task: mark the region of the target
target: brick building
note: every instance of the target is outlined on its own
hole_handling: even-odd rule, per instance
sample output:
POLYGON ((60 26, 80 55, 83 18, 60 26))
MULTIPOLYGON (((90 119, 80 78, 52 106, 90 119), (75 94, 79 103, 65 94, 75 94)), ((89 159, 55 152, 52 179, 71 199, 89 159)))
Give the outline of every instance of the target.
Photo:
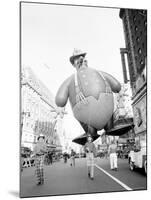
POLYGON ((121 48, 120 50, 123 69, 124 82, 126 83, 129 81, 132 89, 132 105, 134 116, 134 122, 135 140, 138 144, 142 141, 146 141, 146 106, 147 84, 146 74, 147 62, 147 11, 145 10, 129 9, 121 9, 119 15, 122 20, 125 39, 125 48, 121 48), (128 64, 126 66, 126 60, 128 64), (129 76, 129 80, 128 79, 129 76))

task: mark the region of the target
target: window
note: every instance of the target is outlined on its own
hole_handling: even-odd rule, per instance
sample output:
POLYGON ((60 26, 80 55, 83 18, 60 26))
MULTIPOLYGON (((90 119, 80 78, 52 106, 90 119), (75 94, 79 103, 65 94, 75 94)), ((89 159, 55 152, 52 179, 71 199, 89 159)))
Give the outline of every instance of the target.
POLYGON ((139 47, 138 52, 140 54, 142 54, 142 51, 139 47))
POLYGON ((145 83, 145 77, 143 73, 142 78, 145 83))
POLYGON ((136 20, 136 16, 134 16, 133 19, 134 23, 136 20))
POLYGON ((144 63, 142 59, 140 62, 141 65, 144 65, 144 63))
POLYGON ((140 41, 140 38, 138 37, 137 36, 136 40, 139 44, 140 41))

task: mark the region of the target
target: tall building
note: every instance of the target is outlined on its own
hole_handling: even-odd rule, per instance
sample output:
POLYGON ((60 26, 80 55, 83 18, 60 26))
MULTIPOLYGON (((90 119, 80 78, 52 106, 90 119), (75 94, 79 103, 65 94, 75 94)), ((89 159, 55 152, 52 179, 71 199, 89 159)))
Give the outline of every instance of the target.
POLYGON ((132 90, 132 104, 134 116, 134 121, 135 139, 139 145, 142 140, 146 140, 146 105, 147 83, 146 77, 147 57, 147 11, 145 10, 129 9, 121 9, 119 15, 122 20, 123 24, 124 33, 125 39, 125 48, 120 48, 123 70, 123 74, 125 83, 127 83, 128 79, 127 80, 128 74, 130 78, 130 82, 132 90), (128 62, 128 67, 126 66, 126 62, 127 60, 128 62))
POLYGON ((32 68, 27 67, 29 68, 24 68, 22 69, 21 92, 21 146, 28 147, 32 150, 34 145, 37 140, 37 135, 41 134, 45 135, 46 139, 48 145, 54 145, 54 147, 59 146, 60 144, 58 133, 56 126, 57 123, 61 123, 56 119, 57 113, 57 107, 55 104, 54 98, 50 91, 49 90, 36 76, 31 69, 32 68))
POLYGON ((115 94, 114 95, 114 112, 112 116, 112 117, 105 128, 106 132, 106 135, 118 136, 122 135, 126 133, 131 129, 133 128, 133 114, 132 107, 131 102, 132 104, 131 97, 131 91, 129 83, 123 83, 125 84, 121 84, 121 89, 119 93, 115 94))
POLYGON ((120 118, 133 118, 132 103, 132 99, 131 101, 132 94, 130 86, 130 83, 128 82, 126 83, 122 83, 121 86, 121 91, 118 93, 114 94, 114 121, 118 120, 120 118))
POLYGON ((114 140, 118 141, 118 144, 122 144, 127 143, 128 140, 133 139, 134 135, 133 126, 133 116, 132 103, 132 99, 131 101, 132 94, 129 81, 128 83, 121 83, 121 89, 119 93, 114 94, 114 111, 113 115, 106 128, 104 134, 101 135, 103 145, 104 144, 105 144, 109 145, 113 139, 114 140))

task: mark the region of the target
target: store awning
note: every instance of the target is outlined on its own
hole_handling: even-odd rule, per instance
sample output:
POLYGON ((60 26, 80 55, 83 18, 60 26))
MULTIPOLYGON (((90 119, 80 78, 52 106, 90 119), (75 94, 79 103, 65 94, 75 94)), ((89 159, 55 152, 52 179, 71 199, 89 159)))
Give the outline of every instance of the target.
POLYGON ((105 149, 107 149, 108 145, 107 147, 107 144, 101 144, 99 147, 100 150, 105 149))
POLYGON ((57 146, 55 150, 58 151, 62 151, 62 146, 57 146))
POLYGON ((106 135, 116 136, 120 136, 126 133, 132 129, 133 129, 134 125, 135 124, 131 123, 129 124, 121 125, 117 125, 117 126, 107 131, 106 130, 106 135))
MULTIPOLYGON (((85 134, 87 133, 83 134, 79 136, 72 140, 72 142, 74 142, 81 145, 85 145, 85 144, 87 140, 87 134, 85 134)), ((97 135, 92 135, 93 141, 94 141, 99 137, 101 136, 99 135, 95 134, 97 135)))
POLYGON ((118 145, 121 144, 126 144, 127 142, 127 138, 119 138, 118 141, 118 145))
POLYGON ((48 144, 47 147, 51 149, 52 147, 53 149, 56 148, 56 145, 50 144, 48 144))

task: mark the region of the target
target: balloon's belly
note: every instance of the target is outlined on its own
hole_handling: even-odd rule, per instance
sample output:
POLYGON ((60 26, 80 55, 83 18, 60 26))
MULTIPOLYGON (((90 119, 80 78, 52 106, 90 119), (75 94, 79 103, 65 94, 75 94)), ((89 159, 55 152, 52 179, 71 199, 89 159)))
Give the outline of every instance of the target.
MULTIPOLYGON (((82 69, 78 71, 78 79, 79 87, 85 97, 87 97, 91 96, 97 99, 98 101, 100 93, 102 93, 106 92, 106 87, 105 82, 98 72, 95 70, 88 68, 84 69, 82 69)), ((76 99, 75 84, 75 80, 73 79, 70 84, 69 89, 69 99, 72 106, 73 108, 76 104, 76 99)))
POLYGON ((82 70, 82 69, 78 71, 78 80, 80 84, 79 83, 80 88, 82 91, 85 97, 92 96, 98 99, 101 92, 105 92, 105 83, 103 79, 97 71, 90 68, 87 68, 82 70))
POLYGON ((89 125, 99 130, 103 129, 104 127, 110 119, 113 113, 114 106, 113 99, 113 94, 111 93, 100 93, 98 100, 92 96, 87 97, 88 102, 87 104, 83 104, 82 102, 77 103, 73 108, 73 112, 76 119, 79 121, 89 125))

